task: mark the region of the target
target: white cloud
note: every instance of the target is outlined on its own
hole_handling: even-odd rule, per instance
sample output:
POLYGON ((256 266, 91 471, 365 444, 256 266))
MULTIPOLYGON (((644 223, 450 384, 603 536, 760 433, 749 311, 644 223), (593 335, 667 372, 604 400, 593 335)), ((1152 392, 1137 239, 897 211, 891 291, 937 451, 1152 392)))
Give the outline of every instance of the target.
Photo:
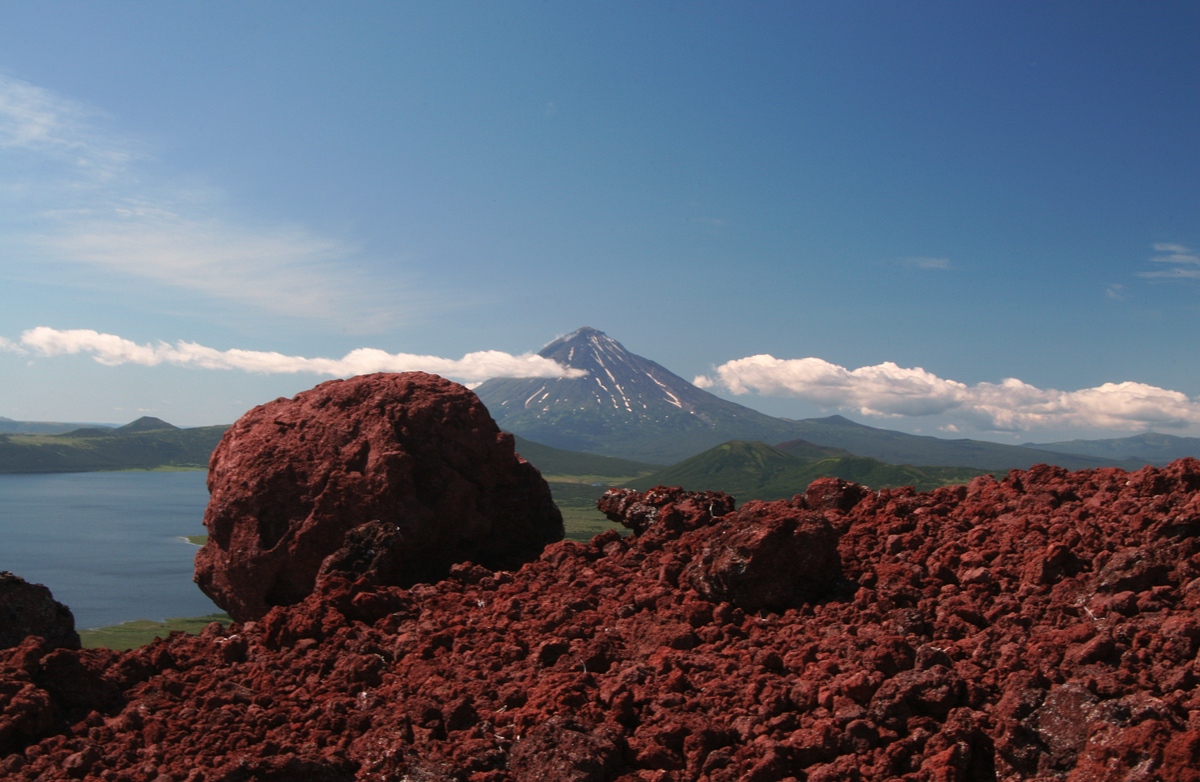
POLYGON ((904 263, 909 266, 921 269, 932 270, 947 270, 953 267, 950 260, 945 258, 927 257, 910 257, 904 259, 904 263))
POLYGON ((119 281, 132 278, 277 315, 319 319, 351 331, 379 330, 404 318, 416 297, 405 293, 399 286, 351 269, 378 265, 351 242, 316 234, 300 225, 260 225, 235 212, 218 190, 193 183, 181 184, 164 174, 138 140, 104 130, 109 121, 80 103, 19 80, 0 75, 0 198, 5 198, 6 221, 17 227, 3 237, 10 248, 23 247, 25 256, 14 269, 27 275, 35 263, 95 268, 119 281))
POLYGON ((1139 272, 1138 276, 1145 278, 1158 279, 1193 279, 1200 278, 1200 255, 1186 247, 1178 244, 1156 243, 1152 248, 1159 254, 1151 259, 1155 263, 1165 264, 1170 267, 1156 271, 1139 272))
POLYGON ((817 358, 782 360, 766 354, 730 361, 716 368, 716 378, 704 378, 710 385, 719 384, 735 394, 756 393, 764 395, 798 397, 825 407, 852 410, 861 414, 893 417, 943 415, 963 421, 980 430, 1007 431, 1078 427, 1133 430, 1149 427, 1181 427, 1200 423, 1200 404, 1181 393, 1135 382, 1111 383, 1075 391, 1040 389, 1011 377, 1000 382, 971 385, 941 378, 920 368, 902 368, 891 362, 850 370, 817 358))
POLYGON ((1160 252, 1174 254, 1186 254, 1190 252, 1185 246, 1177 244, 1163 243, 1156 243, 1151 246, 1156 252, 1160 252))
POLYGON ((359 348, 338 359, 289 356, 280 353, 231 349, 223 351, 190 342, 139 344, 116 335, 100 333, 93 330, 58 330, 47 327, 38 327, 22 333, 19 343, 29 351, 44 357, 82 353, 91 354, 98 363, 112 366, 126 364, 153 366, 165 364, 202 369, 237 370, 267 374, 308 373, 341 377, 378 372, 423 371, 475 383, 494 377, 577 377, 587 373, 582 370, 566 368, 549 359, 533 354, 513 355, 498 351, 472 352, 459 359, 399 353, 391 354, 379 349, 359 348))

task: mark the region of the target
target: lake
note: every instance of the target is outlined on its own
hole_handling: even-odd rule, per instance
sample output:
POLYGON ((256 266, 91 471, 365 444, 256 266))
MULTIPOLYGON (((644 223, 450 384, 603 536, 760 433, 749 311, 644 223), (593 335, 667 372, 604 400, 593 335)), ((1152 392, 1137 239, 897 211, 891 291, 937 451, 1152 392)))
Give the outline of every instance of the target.
POLYGON ((0 570, 8 570, 30 582, 49 586, 56 600, 70 607, 79 630, 117 624, 137 619, 163 620, 167 618, 197 616, 221 611, 192 582, 193 558, 198 548, 184 541, 182 536, 206 534, 202 521, 208 498, 205 472, 110 472, 0 476, 0 570))

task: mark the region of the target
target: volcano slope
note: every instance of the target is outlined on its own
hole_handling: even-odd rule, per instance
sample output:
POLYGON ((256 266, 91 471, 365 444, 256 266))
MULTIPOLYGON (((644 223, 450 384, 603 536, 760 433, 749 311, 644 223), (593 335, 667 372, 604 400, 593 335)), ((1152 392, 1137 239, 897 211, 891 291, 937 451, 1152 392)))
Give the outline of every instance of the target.
POLYGON ((602 509, 635 530, 625 539, 612 530, 586 544, 559 541, 516 572, 492 572, 471 564, 455 565, 448 580, 401 589, 326 575, 300 604, 273 608, 262 620, 179 635, 130 652, 54 649, 34 637, 0 655, 0 772, 6 780, 467 780, 474 782, 529 780, 791 780, 817 782, 840 780, 1200 780, 1200 462, 1182 459, 1162 469, 1067 471, 1044 466, 921 494, 905 489, 874 491, 824 478, 790 501, 749 502, 736 511, 726 495, 614 490, 601 499, 602 509))

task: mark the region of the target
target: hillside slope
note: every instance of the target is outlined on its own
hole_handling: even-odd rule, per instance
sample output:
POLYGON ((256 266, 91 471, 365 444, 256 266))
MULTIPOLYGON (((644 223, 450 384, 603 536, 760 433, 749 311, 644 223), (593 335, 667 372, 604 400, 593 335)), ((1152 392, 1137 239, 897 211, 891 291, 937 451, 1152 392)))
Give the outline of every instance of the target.
POLYGON ((677 487, 690 491, 718 491, 729 494, 739 501, 786 499, 804 492, 811 483, 819 478, 841 478, 875 489, 909 486, 925 491, 948 485, 963 484, 986 472, 969 468, 954 467, 891 465, 873 458, 845 456, 815 460, 801 459, 763 443, 734 441, 724 444, 668 468, 626 483, 631 488, 643 490, 659 485, 677 487))

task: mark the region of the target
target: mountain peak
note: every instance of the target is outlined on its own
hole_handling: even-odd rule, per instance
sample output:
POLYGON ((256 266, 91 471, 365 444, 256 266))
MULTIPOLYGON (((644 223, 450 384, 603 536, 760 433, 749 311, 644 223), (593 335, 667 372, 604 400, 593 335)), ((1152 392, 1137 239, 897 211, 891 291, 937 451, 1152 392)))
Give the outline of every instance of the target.
POLYGON ((595 337, 608 337, 605 333, 599 330, 589 326, 584 326, 570 333, 551 342, 550 345, 562 342, 568 342, 586 340, 595 337))
POLYGON ((603 387, 606 377, 616 382, 613 369, 619 374, 629 371, 644 372, 647 368, 631 366, 645 360, 628 351, 624 346, 601 331, 590 327, 584 327, 553 341, 540 351, 539 355, 571 368, 584 370, 591 374, 598 372, 603 387))

